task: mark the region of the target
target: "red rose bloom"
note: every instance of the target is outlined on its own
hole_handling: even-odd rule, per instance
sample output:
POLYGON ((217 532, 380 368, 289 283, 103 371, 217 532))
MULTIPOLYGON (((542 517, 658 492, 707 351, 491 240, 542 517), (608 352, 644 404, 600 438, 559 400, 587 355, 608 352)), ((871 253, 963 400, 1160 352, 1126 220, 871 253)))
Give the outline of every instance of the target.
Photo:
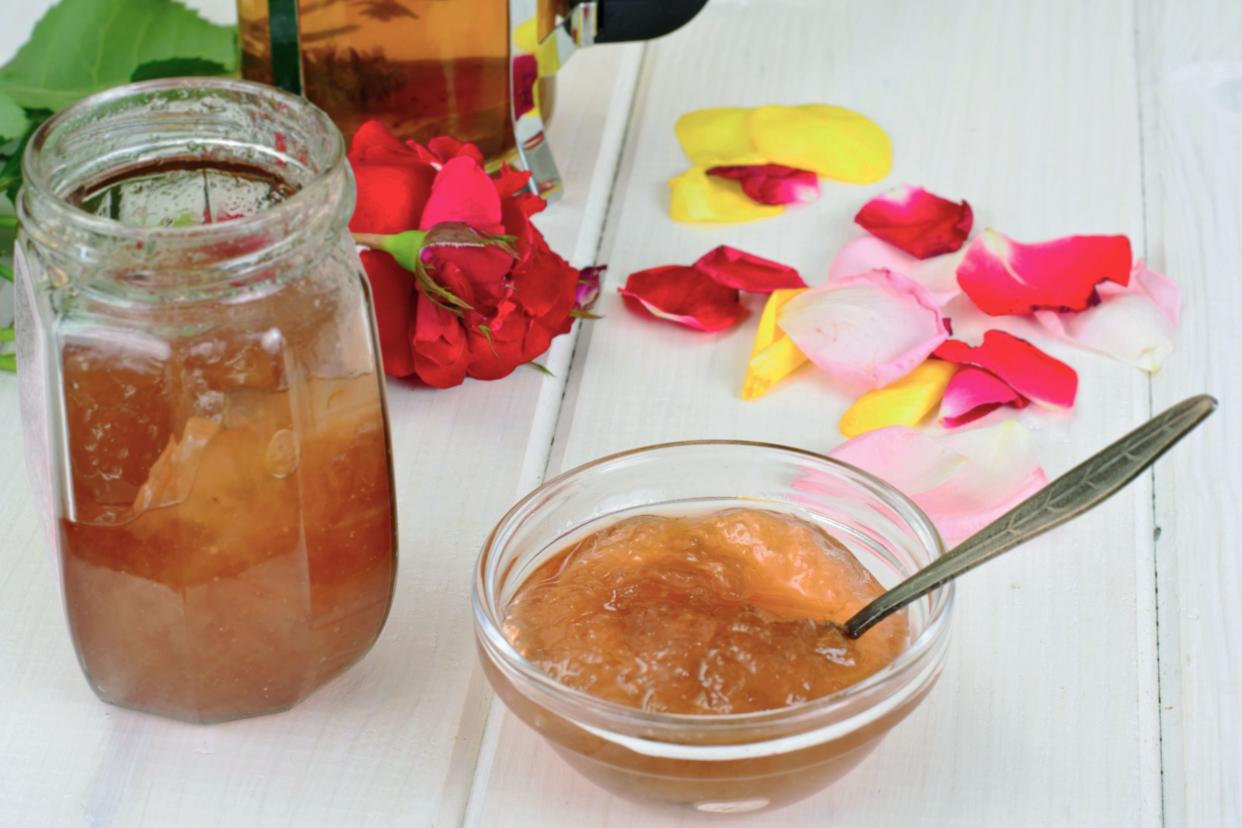
POLYGON ((580 274, 550 248, 529 217, 545 208, 545 200, 524 190, 530 175, 505 167, 496 178, 486 175, 478 148, 447 138, 433 139, 428 146, 400 142, 375 121, 357 130, 348 156, 358 184, 358 200, 349 228, 361 234, 394 234, 412 230, 432 231, 417 256, 433 284, 423 283, 385 251, 365 250, 362 258, 372 289, 386 374, 398 377, 414 376, 434 388, 459 385, 467 377, 497 380, 545 352, 556 335, 570 331, 580 274), (435 228, 464 225, 476 231, 479 243, 435 242, 435 228))

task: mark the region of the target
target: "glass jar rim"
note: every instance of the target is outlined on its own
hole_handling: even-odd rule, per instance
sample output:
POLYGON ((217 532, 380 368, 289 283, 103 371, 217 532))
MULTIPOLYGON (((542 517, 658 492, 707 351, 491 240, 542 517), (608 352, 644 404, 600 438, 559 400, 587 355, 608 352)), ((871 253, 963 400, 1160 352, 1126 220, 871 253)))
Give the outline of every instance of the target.
POLYGON ((705 439, 653 444, 607 455, 578 466, 549 479, 519 500, 499 521, 484 544, 476 563, 472 597, 476 628, 489 655, 499 656, 507 667, 517 672, 545 697, 571 704, 604 720, 669 733, 690 729, 715 734, 747 730, 768 725, 815 721, 842 710, 867 693, 917 671, 920 658, 946 637, 955 589, 951 580, 929 594, 930 606, 926 622, 913 641, 889 664, 865 679, 836 692, 786 707, 737 714, 690 714, 647 711, 610 701, 563 684, 520 655, 500 629, 496 596, 489 578, 502 531, 529 514, 540 495, 588 472, 637 456, 690 447, 748 448, 793 456, 852 474, 885 498, 907 524, 932 541, 929 561, 946 554, 942 538, 926 513, 910 498, 880 478, 853 465, 818 453, 781 444, 747 440, 705 439))
MULTIPOLYGON (((308 100, 271 86, 239 79, 216 77, 178 77, 152 80, 121 85, 89 95, 51 116, 39 126, 27 144, 22 158, 23 188, 37 196, 41 205, 72 226, 115 239, 158 243, 162 241, 205 245, 286 221, 320 197, 332 178, 340 174, 346 159, 344 140, 328 115, 308 100), (57 128, 95 110, 129 98, 181 89, 217 91, 251 96, 287 107, 297 118, 305 118, 327 137, 332 144, 320 168, 290 196, 263 210, 227 221, 196 225, 141 226, 126 224, 111 218, 90 213, 67 199, 53 188, 48 172, 38 159, 48 140, 57 128)), ((19 195, 17 201, 19 215, 24 214, 23 197, 19 195)))

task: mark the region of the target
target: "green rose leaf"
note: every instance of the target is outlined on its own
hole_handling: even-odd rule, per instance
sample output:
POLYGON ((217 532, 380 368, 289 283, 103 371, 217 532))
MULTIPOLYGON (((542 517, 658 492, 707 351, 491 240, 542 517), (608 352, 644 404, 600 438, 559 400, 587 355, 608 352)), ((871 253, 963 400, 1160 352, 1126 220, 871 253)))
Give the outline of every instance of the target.
POLYGON ((27 118, 24 109, 6 93, 0 91, 0 143, 21 136, 27 128, 27 118))
POLYGON ((133 82, 166 78, 192 76, 208 76, 229 74, 230 70, 225 66, 214 61, 200 58, 174 58, 143 63, 134 70, 129 79, 133 82))
POLYGON ((180 58, 193 58, 212 62, 232 72, 236 65, 236 29, 213 24, 174 0, 61 0, 37 23, 30 39, 0 71, 0 90, 22 107, 58 110, 93 92, 129 81, 134 72, 145 64, 180 58))

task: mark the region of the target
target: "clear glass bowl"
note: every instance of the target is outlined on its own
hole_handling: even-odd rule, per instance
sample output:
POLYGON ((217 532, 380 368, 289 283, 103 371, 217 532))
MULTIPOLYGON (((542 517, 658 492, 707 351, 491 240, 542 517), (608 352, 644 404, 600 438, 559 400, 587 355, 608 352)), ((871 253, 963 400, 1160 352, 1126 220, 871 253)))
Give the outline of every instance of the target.
POLYGON ((609 702, 561 684, 520 656, 500 630, 505 609, 520 584, 545 561, 582 536, 630 515, 655 512, 688 513, 742 506, 786 512, 819 525, 842 542, 888 588, 944 553, 940 537, 924 513, 901 493, 866 472, 819 455, 777 445, 730 441, 694 441, 651 446, 603 458, 556 477, 526 496, 503 517, 484 546, 478 562, 473 597, 477 646, 485 671, 497 694, 517 716, 545 737, 560 755, 592 781, 613 792, 633 799, 661 801, 708 812, 741 813, 787 804, 819 791, 850 770, 927 695, 941 671, 947 647, 953 588, 950 583, 908 608, 912 640, 908 649, 881 671, 838 693, 786 708, 735 715, 689 715, 647 712, 609 702))

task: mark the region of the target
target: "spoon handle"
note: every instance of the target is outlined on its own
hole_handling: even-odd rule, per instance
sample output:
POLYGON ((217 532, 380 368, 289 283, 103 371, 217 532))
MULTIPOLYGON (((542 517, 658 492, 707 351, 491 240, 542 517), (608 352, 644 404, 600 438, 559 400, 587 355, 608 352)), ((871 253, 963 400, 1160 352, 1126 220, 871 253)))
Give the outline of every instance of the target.
POLYGON ((878 597, 851 617, 844 625, 847 636, 855 638, 892 613, 969 570, 1091 509, 1124 487, 1216 409, 1217 401, 1209 395, 1199 395, 1187 399, 1160 414, 1075 467, 926 567, 878 597))

